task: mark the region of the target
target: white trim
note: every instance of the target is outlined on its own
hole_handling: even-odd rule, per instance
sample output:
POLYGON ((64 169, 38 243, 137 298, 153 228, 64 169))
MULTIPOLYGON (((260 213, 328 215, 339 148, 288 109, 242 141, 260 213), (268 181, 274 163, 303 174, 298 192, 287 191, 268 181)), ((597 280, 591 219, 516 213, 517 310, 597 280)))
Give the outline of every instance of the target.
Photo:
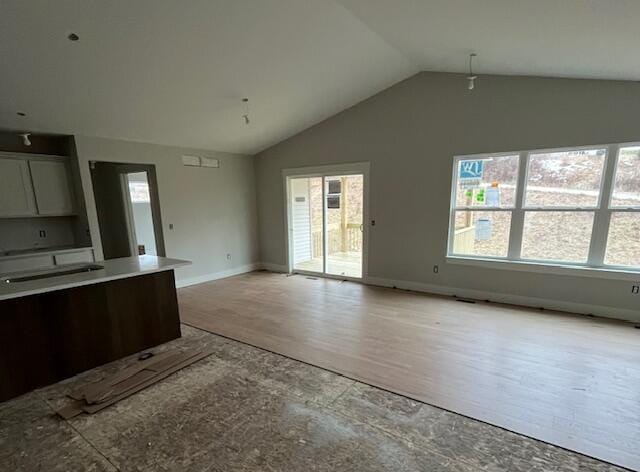
POLYGON ((318 277, 322 278, 338 280, 343 281, 348 281, 360 283, 366 283, 363 278, 359 278, 346 276, 327 273, 323 273, 310 271, 300 270, 294 270, 289 274, 293 274, 314 277, 318 277))
POLYGON ((121 191, 125 209, 125 220, 128 236, 131 256, 135 256, 139 255, 138 250, 138 243, 135 228, 135 219, 133 211, 133 207, 132 198, 130 192, 128 177, 129 173, 120 174, 121 191))
POLYGON ((368 277, 366 284, 385 287, 393 287, 401 289, 434 294, 464 298, 536 308, 603 317, 634 322, 640 322, 640 312, 636 310, 595 305, 540 298, 515 295, 446 286, 372 277, 368 277))
POLYGON ((180 288, 225 278, 259 270, 264 266, 260 263, 253 263, 226 270, 216 272, 194 277, 186 278, 176 277, 176 288, 180 288))
POLYGON ((526 261, 520 260, 494 259, 454 256, 447 256, 446 261, 453 264, 481 267, 491 269, 511 270, 529 272, 571 276, 575 276, 606 279, 634 281, 640 282, 640 272, 622 268, 596 267, 591 267, 587 265, 577 265, 548 262, 526 261))
POLYGON ((48 154, 24 153, 18 152, 0 151, 0 158, 6 158, 28 160, 34 160, 57 161, 64 160, 68 162, 70 160, 69 156, 48 154))
POLYGON ((334 164, 309 167, 287 168, 282 170, 282 175, 286 177, 295 177, 299 178, 304 177, 317 177, 338 175, 361 174, 366 167, 367 171, 368 171, 370 164, 369 162, 353 162, 355 163, 334 164))
MULTIPOLYGON (((328 212, 327 193, 327 184, 326 175, 322 175, 321 179, 322 199, 322 274, 327 274, 327 262, 329 243, 329 237, 327 227, 328 212)), ((290 270, 294 272, 294 264, 290 263, 290 270)), ((343 202, 344 207, 346 208, 346 202, 343 202)))

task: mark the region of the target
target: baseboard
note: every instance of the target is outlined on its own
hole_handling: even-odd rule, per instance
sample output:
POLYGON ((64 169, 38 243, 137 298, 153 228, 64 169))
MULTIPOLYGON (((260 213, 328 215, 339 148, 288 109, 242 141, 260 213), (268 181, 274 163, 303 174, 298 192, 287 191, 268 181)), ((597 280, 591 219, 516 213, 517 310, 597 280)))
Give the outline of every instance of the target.
POLYGON ((367 277, 365 284, 386 287, 394 287, 402 289, 441 295, 452 296, 480 300, 489 300, 494 302, 567 312, 586 315, 590 315, 634 322, 640 322, 640 313, 636 310, 586 304, 556 300, 484 291, 431 284, 371 277, 367 277))
POLYGON ((284 265, 275 264, 271 263, 261 263, 261 268, 268 271, 275 272, 285 273, 288 272, 288 267, 284 265))
MULTIPOLYGON (((493 302, 508 304, 587 315, 591 315, 608 318, 628 321, 636 323, 640 322, 640 312, 635 310, 604 306, 587 304, 493 292, 408 281, 381 278, 369 276, 362 282, 369 285, 390 287, 426 293, 449 296, 455 296, 478 300, 489 300, 493 302)), ((190 278, 176 280, 176 287, 179 288, 233 276, 259 270, 267 270, 273 272, 284 273, 288 272, 288 266, 270 263, 254 263, 235 268, 190 278)))
POLYGON ((180 288, 188 286, 225 278, 262 269, 263 265, 260 263, 254 263, 226 270, 195 277, 180 279, 176 279, 176 288, 180 288))

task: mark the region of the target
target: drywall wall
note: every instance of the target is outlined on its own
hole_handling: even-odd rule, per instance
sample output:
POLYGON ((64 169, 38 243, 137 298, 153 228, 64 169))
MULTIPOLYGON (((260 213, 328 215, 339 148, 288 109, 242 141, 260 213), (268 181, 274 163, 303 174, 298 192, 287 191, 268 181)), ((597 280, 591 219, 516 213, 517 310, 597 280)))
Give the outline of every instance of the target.
POLYGON ((256 201, 253 157, 206 151, 90 137, 76 136, 75 140, 83 189, 87 206, 87 215, 97 258, 102 259, 100 235, 89 166, 90 161, 154 164, 156 168, 166 254, 170 257, 191 260, 193 265, 176 270, 177 282, 180 286, 242 271, 254 266, 258 259, 256 229, 256 201), (220 168, 184 167, 180 159, 183 154, 196 155, 220 159, 220 168))
POLYGON ((453 155, 640 140, 640 121, 636 118, 640 99, 640 84, 627 82, 496 76, 480 76, 473 92, 467 91, 465 75, 425 72, 416 75, 297 135, 256 155, 260 249, 262 262, 268 267, 284 267, 287 262, 284 228, 285 209, 282 170, 287 168, 370 161, 370 216, 377 224, 369 230, 368 280, 373 283, 465 295, 497 294, 494 299, 535 304, 537 299, 558 301, 551 306, 619 317, 640 319, 640 296, 631 294, 631 282, 627 281, 473 267, 449 264, 445 261, 453 155), (439 265, 439 274, 433 274, 433 265, 439 265))
POLYGON ((0 251, 9 250, 22 250, 48 247, 69 246, 76 244, 73 232, 73 221, 75 217, 71 216, 56 217, 7 218, 0 219, 0 251), (45 231, 44 236, 41 235, 41 231, 45 231))

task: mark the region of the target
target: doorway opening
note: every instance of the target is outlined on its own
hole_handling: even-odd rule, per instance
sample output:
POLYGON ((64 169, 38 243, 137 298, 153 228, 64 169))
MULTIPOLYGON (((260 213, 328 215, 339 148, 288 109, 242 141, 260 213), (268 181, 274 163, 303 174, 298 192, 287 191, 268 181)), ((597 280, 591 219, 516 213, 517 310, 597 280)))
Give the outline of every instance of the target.
POLYGON ((157 183, 154 164, 126 164, 106 162, 90 162, 93 188, 103 250, 105 259, 143 255, 165 256, 157 183))
POLYGON ((291 176, 287 178, 289 241, 289 268, 291 272, 327 275, 347 279, 363 279, 365 255, 365 172, 354 173, 334 173, 316 176, 291 176))
POLYGON ((147 172, 132 172, 130 173, 122 174, 124 199, 127 205, 128 215, 127 219, 130 241, 130 246, 131 252, 140 255, 148 254, 157 256, 157 248, 155 239, 155 235, 149 185, 147 172))

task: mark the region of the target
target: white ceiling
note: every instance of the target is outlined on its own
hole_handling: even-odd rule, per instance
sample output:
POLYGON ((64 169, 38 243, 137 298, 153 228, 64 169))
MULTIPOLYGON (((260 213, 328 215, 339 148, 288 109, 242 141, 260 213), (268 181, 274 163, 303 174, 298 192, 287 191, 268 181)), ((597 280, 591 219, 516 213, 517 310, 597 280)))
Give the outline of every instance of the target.
POLYGON ((473 52, 479 53, 475 62, 479 73, 584 78, 640 80, 640 56, 637 51, 640 38, 640 1, 636 0, 338 0, 350 11, 392 45, 402 52, 423 70, 451 72, 467 72, 468 54, 473 52))
POLYGON ((289 136, 393 84, 417 71, 407 59, 335 2, 326 0, 0 0, 0 127, 116 138, 252 154, 289 136), (250 98, 251 125, 244 125, 241 98, 250 98), (70 42, 66 37, 71 31, 81 36, 79 42, 70 42), (15 116, 18 110, 28 113, 26 118, 15 116))
POLYGON ((636 50, 640 37, 640 0, 625 0, 153 0, 115 1, 91 0, 1 0, 0 9, 0 128, 98 136, 252 154, 304 129, 421 70, 466 71, 468 52, 477 51, 476 72, 489 73, 640 80, 640 62, 636 50), (250 98, 251 125, 244 125, 241 98, 250 98), (80 42, 70 42, 66 37, 71 31, 80 35, 80 42), (27 117, 16 116, 17 111, 27 112, 27 117))

